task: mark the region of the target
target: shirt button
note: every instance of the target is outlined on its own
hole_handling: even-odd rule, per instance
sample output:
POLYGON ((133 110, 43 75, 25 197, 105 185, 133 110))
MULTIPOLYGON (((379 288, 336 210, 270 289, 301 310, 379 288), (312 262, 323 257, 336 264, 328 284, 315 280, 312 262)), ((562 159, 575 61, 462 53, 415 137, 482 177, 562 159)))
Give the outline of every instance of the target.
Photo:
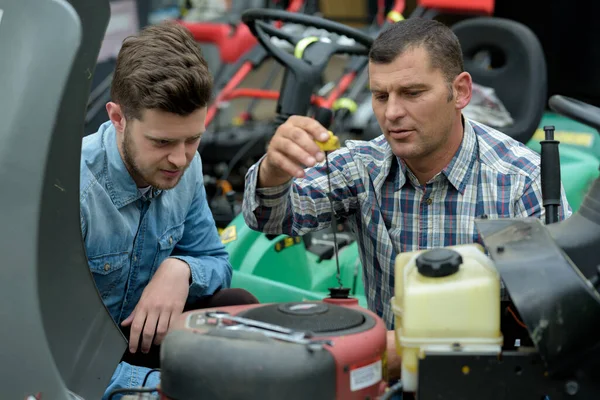
POLYGON ((169 244, 172 245, 173 241, 172 237, 170 237, 169 240, 169 244))
POLYGON ((133 259, 134 262, 137 262, 137 256, 134 256, 133 259))
POLYGON ((108 263, 107 262, 104 266, 104 270, 107 271, 111 270, 110 269, 110 264, 108 263))
POLYGON ((426 201, 427 205, 431 205, 433 202, 431 198, 428 198, 426 201))

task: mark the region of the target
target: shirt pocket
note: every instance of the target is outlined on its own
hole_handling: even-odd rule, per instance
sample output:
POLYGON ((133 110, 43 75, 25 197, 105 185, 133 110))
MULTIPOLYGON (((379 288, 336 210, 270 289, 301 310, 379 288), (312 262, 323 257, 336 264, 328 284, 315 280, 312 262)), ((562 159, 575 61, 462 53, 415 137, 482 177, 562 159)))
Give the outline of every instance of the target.
POLYGON ((153 266, 152 275, 164 260, 169 257, 172 253, 175 247, 182 237, 184 232, 184 224, 182 224, 172 227, 166 230, 158 239, 157 250, 153 266))
POLYGON ((124 268, 129 264, 129 252, 119 252, 117 253, 110 253, 92 257, 88 259, 88 264, 93 275, 96 286, 102 298, 105 299, 110 296, 111 293, 119 284, 124 285, 127 280, 128 268, 124 268))

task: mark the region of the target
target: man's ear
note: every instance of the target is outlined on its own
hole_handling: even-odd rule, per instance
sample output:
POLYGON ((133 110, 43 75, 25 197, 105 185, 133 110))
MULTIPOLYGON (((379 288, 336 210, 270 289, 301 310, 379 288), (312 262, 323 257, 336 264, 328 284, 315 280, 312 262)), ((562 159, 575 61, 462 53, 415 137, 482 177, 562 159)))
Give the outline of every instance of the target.
POLYGON ((457 109, 461 110, 468 105, 471 99, 472 93, 472 79, 471 75, 467 72, 463 72, 454 79, 453 86, 454 96, 453 100, 457 109))
POLYGON ((106 110, 109 118, 115 127, 116 131, 121 134, 125 131, 126 121, 120 105, 113 102, 108 102, 106 105, 106 110))

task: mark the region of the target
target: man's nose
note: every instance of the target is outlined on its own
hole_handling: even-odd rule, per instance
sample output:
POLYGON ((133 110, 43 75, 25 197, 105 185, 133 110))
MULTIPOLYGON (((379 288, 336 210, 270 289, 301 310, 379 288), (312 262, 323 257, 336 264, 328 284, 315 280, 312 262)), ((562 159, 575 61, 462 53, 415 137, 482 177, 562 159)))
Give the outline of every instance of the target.
POLYGON ((177 145, 169 155, 168 157, 168 161, 175 166, 180 169, 185 167, 187 163, 186 152, 186 148, 184 143, 182 143, 177 145))
POLYGON ((390 121, 394 121, 405 116, 406 116, 406 109, 400 100, 395 96, 390 96, 386 105, 385 118, 390 121))

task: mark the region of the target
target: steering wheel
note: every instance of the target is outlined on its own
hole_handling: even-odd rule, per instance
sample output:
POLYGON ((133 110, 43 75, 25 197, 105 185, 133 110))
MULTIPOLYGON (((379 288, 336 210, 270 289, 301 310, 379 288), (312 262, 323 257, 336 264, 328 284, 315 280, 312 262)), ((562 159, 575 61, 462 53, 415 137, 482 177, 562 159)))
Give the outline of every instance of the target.
POLYGON ((357 29, 319 17, 270 9, 249 9, 242 13, 242 20, 268 53, 280 63, 286 67, 286 73, 278 103, 278 113, 284 120, 291 115, 303 115, 307 113, 310 103, 313 90, 333 54, 362 55, 367 56, 373 42, 373 38, 357 29), (344 44, 333 41, 327 37, 316 37, 297 35, 276 28, 269 23, 273 21, 281 21, 285 23, 292 23, 326 31, 331 34, 335 34, 352 39, 354 43, 344 44), (295 50, 293 55, 281 48, 270 40, 275 37, 292 45, 295 50))
POLYGON ((558 113, 573 119, 584 124, 594 128, 600 133, 600 108, 570 97, 559 95, 552 95, 549 100, 549 105, 552 110, 558 113))

